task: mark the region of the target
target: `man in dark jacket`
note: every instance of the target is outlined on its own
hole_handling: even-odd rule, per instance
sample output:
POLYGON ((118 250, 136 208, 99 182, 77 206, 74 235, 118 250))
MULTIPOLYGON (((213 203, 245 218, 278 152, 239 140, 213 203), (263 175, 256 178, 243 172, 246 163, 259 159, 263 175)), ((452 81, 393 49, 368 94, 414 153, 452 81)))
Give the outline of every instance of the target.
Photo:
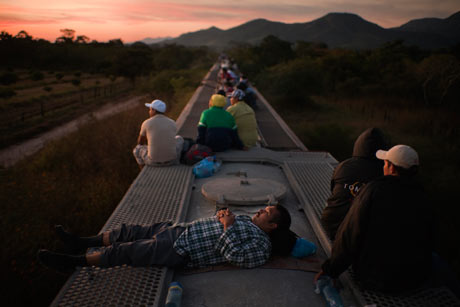
POLYGON ((379 150, 376 154, 377 158, 384 160, 384 176, 368 183, 359 193, 338 231, 333 245, 331 257, 322 266, 322 271, 316 276, 315 281, 323 274, 336 278, 351 265, 354 271, 356 278, 363 288, 389 293, 396 293, 414 289, 420 286, 429 278, 431 271, 431 259, 433 236, 432 212, 423 189, 414 179, 419 163, 417 153, 411 147, 404 145, 396 145, 388 151, 379 150))
POLYGON ((377 159, 375 155, 376 151, 380 149, 388 149, 382 132, 379 128, 370 128, 361 133, 355 143, 352 157, 340 163, 335 170, 331 182, 331 195, 327 201, 327 205, 322 214, 321 219, 322 225, 330 239, 334 240, 337 230, 348 212, 353 200, 362 186, 371 180, 383 175, 382 169, 383 165, 382 161, 377 159))

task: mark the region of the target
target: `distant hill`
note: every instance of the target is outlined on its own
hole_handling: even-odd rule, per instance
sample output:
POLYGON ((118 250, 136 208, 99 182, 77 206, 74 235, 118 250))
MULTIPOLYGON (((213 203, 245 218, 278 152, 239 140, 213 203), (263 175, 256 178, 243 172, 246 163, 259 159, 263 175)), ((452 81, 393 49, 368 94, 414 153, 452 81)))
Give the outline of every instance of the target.
POLYGON ((413 20, 397 28, 385 29, 354 14, 346 13, 331 13, 310 22, 289 24, 280 22, 275 22, 264 19, 256 19, 230 29, 224 30, 214 27, 208 29, 187 33, 166 42, 189 46, 198 46, 203 45, 221 48, 233 42, 254 44, 259 42, 265 37, 270 34, 291 42, 300 41, 323 42, 332 48, 341 48, 362 49, 379 47, 386 42, 400 39, 411 45, 415 45, 429 49, 451 46, 460 42, 460 11, 446 19, 430 18, 413 20))
POLYGON ((164 41, 172 39, 172 37, 167 36, 169 37, 164 37, 152 38, 148 37, 138 41, 128 43, 128 44, 132 44, 137 42, 141 42, 147 44, 147 45, 159 43, 164 41))
POLYGON ((453 44, 460 43, 460 11, 445 19, 435 18, 428 18, 412 20, 405 24, 397 28, 393 28, 396 30, 412 33, 425 34, 431 34, 442 37, 449 40, 453 44))

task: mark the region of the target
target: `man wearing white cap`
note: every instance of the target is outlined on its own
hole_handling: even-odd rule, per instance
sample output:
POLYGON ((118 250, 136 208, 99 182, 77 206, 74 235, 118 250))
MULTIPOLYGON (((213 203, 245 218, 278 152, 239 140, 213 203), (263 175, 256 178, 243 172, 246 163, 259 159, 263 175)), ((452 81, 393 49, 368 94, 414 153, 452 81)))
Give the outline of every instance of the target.
POLYGON ((333 246, 331 256, 322 266, 322 271, 316 276, 315 281, 323 274, 336 278, 351 265, 356 278, 363 288, 389 293, 398 293, 414 289, 421 286, 430 278, 431 270, 431 258, 433 247, 433 214, 422 186, 414 179, 419 163, 417 151, 406 145, 397 145, 387 151, 381 150, 376 151, 376 157, 384 161, 384 176, 371 181, 360 190, 338 231, 333 246))
POLYGON ((134 156, 141 169, 142 169, 144 165, 159 166, 165 166, 175 164, 179 161, 183 143, 183 138, 180 136, 176 136, 177 130, 175 122, 164 115, 166 108, 166 104, 162 101, 157 99, 145 104, 149 109, 150 118, 144 121, 141 127, 140 134, 138 138, 138 144, 133 151, 134 156))

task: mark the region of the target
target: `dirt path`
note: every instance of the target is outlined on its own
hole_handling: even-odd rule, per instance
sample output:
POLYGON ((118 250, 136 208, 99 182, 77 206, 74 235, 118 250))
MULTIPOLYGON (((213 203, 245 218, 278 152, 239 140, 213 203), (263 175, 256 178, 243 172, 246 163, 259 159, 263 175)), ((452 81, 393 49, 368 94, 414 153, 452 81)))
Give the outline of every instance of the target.
POLYGON ((0 150, 0 163, 1 167, 6 168, 11 167, 19 161, 35 153, 44 147, 47 142, 57 139, 69 133, 76 131, 78 127, 87 122, 94 117, 99 120, 132 108, 138 105, 143 96, 139 96, 114 104, 108 104, 93 112, 84 115, 63 125, 44 133, 24 142, 0 150))

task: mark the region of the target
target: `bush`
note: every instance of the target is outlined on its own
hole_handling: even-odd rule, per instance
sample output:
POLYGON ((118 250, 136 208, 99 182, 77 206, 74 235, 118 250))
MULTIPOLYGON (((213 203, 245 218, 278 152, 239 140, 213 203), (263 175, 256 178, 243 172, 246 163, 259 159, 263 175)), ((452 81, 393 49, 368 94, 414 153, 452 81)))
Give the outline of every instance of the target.
POLYGON ((75 86, 79 86, 81 84, 81 80, 77 79, 74 79, 70 82, 75 86))
POLYGON ((61 73, 56 73, 55 77, 56 77, 57 80, 60 80, 65 76, 61 73))
POLYGON ((35 81, 39 81, 44 79, 44 74, 41 72, 32 72, 30 76, 31 80, 35 81))
POLYGON ((9 72, 7 72, 0 75, 0 83, 4 85, 9 85, 17 82, 19 78, 18 77, 15 73, 9 72))
POLYGON ((0 98, 7 99, 12 97, 16 95, 16 92, 14 90, 7 88, 1 88, 0 91, 0 98))

